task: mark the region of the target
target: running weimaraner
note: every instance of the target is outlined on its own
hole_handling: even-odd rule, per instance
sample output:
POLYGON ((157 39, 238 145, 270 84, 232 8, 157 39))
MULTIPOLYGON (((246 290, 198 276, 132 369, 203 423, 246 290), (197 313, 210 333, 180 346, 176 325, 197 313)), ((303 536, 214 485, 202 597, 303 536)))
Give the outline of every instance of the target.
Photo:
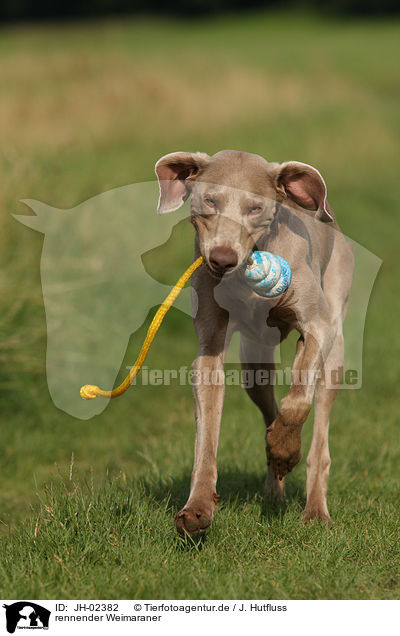
POLYGON ((186 505, 175 517, 176 530, 193 535, 203 531, 210 525, 217 502, 217 450, 224 395, 224 383, 204 380, 223 372, 224 354, 232 332, 241 331, 241 364, 246 371, 268 369, 273 380, 273 348, 294 328, 300 333, 292 369, 292 383, 278 410, 274 397, 273 381, 250 385, 245 389, 263 414, 266 426, 267 473, 265 491, 267 497, 283 499, 285 477, 301 459, 301 429, 310 411, 315 393, 315 417, 312 443, 307 459, 307 503, 302 518, 330 521, 326 499, 330 462, 328 443, 329 412, 336 396, 343 366, 343 342, 342 325, 350 292, 353 270, 353 251, 342 235, 326 198, 326 185, 320 173, 311 166, 293 161, 281 164, 269 162, 260 156, 238 151, 224 150, 211 157, 202 153, 176 152, 162 157, 155 166, 160 189, 159 214, 177 210, 191 194, 191 220, 196 230, 195 257, 203 255, 205 263, 193 276, 192 284, 198 296, 198 310, 194 321, 199 343, 199 354, 194 363, 198 379, 194 388, 196 427, 195 455, 190 494, 186 505), (292 270, 292 283, 280 297, 270 299, 259 296, 243 280, 243 269, 254 248, 271 252, 287 260, 292 270))

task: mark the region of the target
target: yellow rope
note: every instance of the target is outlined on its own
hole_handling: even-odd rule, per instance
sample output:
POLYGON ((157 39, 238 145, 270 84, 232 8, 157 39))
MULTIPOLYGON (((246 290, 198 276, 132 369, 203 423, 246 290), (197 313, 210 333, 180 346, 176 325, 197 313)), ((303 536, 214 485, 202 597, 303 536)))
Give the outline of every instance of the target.
POLYGON ((114 398, 123 394, 129 387, 140 370, 144 362, 156 334, 166 314, 192 275, 203 263, 203 257, 201 256, 190 266, 177 282, 156 313, 150 325, 144 342, 138 357, 126 378, 120 386, 113 390, 103 390, 94 385, 84 385, 80 390, 80 394, 82 398, 88 400, 96 398, 98 396, 109 398, 114 398))

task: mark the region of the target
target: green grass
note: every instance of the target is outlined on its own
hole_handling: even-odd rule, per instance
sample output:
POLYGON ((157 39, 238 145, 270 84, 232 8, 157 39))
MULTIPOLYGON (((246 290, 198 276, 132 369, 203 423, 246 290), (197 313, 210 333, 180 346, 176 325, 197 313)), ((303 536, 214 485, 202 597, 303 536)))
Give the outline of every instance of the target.
POLYGON ((287 509, 279 513, 263 512, 260 494, 261 483, 259 471, 226 468, 221 471, 221 490, 223 501, 217 520, 202 543, 178 538, 171 527, 170 516, 184 501, 187 479, 186 471, 174 474, 174 480, 152 476, 132 481, 120 477, 106 482, 100 489, 95 487, 92 479, 66 479, 43 494, 41 512, 20 528, 13 539, 5 565, 1 566, 2 590, 12 590, 13 598, 49 598, 56 593, 63 598, 255 598, 397 598, 399 590, 395 568, 400 556, 397 538, 398 520, 395 507, 372 501, 366 490, 358 490, 349 507, 345 493, 336 493, 331 500, 337 521, 333 528, 299 524, 299 515, 302 501, 301 488, 296 479, 291 485, 287 509))
MULTIPOLYGON (((260 15, 189 23, 138 20, 65 26, 7 27, 0 38, 1 230, 1 293, 4 307, 0 324, 0 377, 3 451, 0 462, 2 527, 0 592, 3 598, 399 598, 399 535, 398 468, 400 459, 397 399, 400 338, 396 319, 399 313, 398 278, 399 123, 397 58, 400 27, 398 22, 323 22, 315 18, 260 15), (336 523, 329 529, 318 524, 302 525, 299 520, 305 494, 305 460, 288 479, 288 504, 284 510, 264 510, 261 496, 265 468, 263 427, 259 414, 240 387, 227 388, 219 453, 219 511, 203 544, 183 543, 173 532, 173 515, 188 497, 194 432, 191 387, 137 387, 92 420, 81 422, 56 409, 49 397, 45 375, 46 329, 39 270, 42 236, 16 223, 9 214, 27 211, 18 201, 25 197, 36 198, 58 207, 70 207, 109 188, 153 177, 154 162, 164 153, 182 149, 215 152, 222 148, 244 149, 278 161, 294 159, 314 164, 327 179, 330 199, 344 232, 384 260, 372 295, 365 329, 363 389, 340 393, 333 410, 330 442, 332 461, 328 506, 336 523)), ((189 365, 197 353, 191 319, 172 309, 150 355, 148 364, 156 368, 189 365)), ((155 261, 153 275, 171 284, 192 253, 190 228, 182 231, 179 250, 168 273, 155 261)), ((121 370, 133 361, 150 319, 131 338, 121 370)), ((304 456, 310 443, 312 423, 308 420, 303 435, 304 456)), ((285 359, 291 360, 293 340, 285 347, 285 359)))

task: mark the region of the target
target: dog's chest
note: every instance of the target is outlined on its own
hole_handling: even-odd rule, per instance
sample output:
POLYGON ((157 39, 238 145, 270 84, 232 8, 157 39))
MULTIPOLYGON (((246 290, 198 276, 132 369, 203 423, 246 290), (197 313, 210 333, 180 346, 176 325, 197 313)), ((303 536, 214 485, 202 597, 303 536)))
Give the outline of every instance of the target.
POLYGON ((266 345, 274 345, 287 336, 292 327, 295 320, 294 311, 280 305, 279 299, 269 299, 261 297, 255 292, 242 280, 232 277, 232 279, 224 280, 214 289, 214 296, 219 306, 229 312, 229 320, 231 328, 235 331, 239 331, 248 338, 266 345))

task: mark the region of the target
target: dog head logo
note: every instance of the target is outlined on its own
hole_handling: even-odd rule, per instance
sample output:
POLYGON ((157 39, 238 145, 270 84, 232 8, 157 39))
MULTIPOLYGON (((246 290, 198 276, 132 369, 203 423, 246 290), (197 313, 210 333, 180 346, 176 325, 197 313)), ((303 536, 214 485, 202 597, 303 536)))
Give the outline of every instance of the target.
POLYGON ((6 626, 8 633, 14 633, 16 629, 48 629, 50 616, 51 612, 45 608, 37 604, 30 601, 20 601, 9 605, 5 604, 3 606, 6 611, 6 626))
MULTIPOLYGON (((187 254, 187 259, 178 265, 183 269, 189 264, 192 256, 193 236, 186 235, 187 245, 170 249, 169 242, 176 228, 186 226, 181 223, 189 218, 189 209, 184 207, 171 214, 156 215, 155 211, 159 193, 156 181, 121 187, 101 194, 71 209, 61 210, 33 200, 24 201, 37 216, 16 215, 16 219, 25 225, 44 234, 41 268, 41 278, 47 325, 47 347, 46 366, 48 387, 53 401, 58 408, 77 418, 88 419, 106 409, 109 400, 83 401, 79 394, 80 387, 87 382, 103 387, 112 387, 123 362, 130 336, 142 326, 150 310, 163 301, 175 280, 168 280, 168 285, 160 283, 145 269, 146 255, 151 254, 169 272, 170 261, 180 254, 187 254), (157 249, 165 245, 169 248, 162 250, 162 257, 157 256, 157 249)), ((357 381, 350 388, 361 387, 363 329, 371 291, 381 260, 354 241, 356 269, 346 322, 346 369, 357 369, 357 381)), ((185 289, 174 306, 190 316, 197 311, 197 298, 192 291, 193 305, 190 309, 190 289, 185 289)), ((234 338, 227 362, 240 362, 239 339, 234 338)), ((236 296, 219 299, 220 284, 214 295, 220 305, 230 313, 230 303, 237 304, 236 296)), ((279 339, 275 361, 280 362, 279 339)))

